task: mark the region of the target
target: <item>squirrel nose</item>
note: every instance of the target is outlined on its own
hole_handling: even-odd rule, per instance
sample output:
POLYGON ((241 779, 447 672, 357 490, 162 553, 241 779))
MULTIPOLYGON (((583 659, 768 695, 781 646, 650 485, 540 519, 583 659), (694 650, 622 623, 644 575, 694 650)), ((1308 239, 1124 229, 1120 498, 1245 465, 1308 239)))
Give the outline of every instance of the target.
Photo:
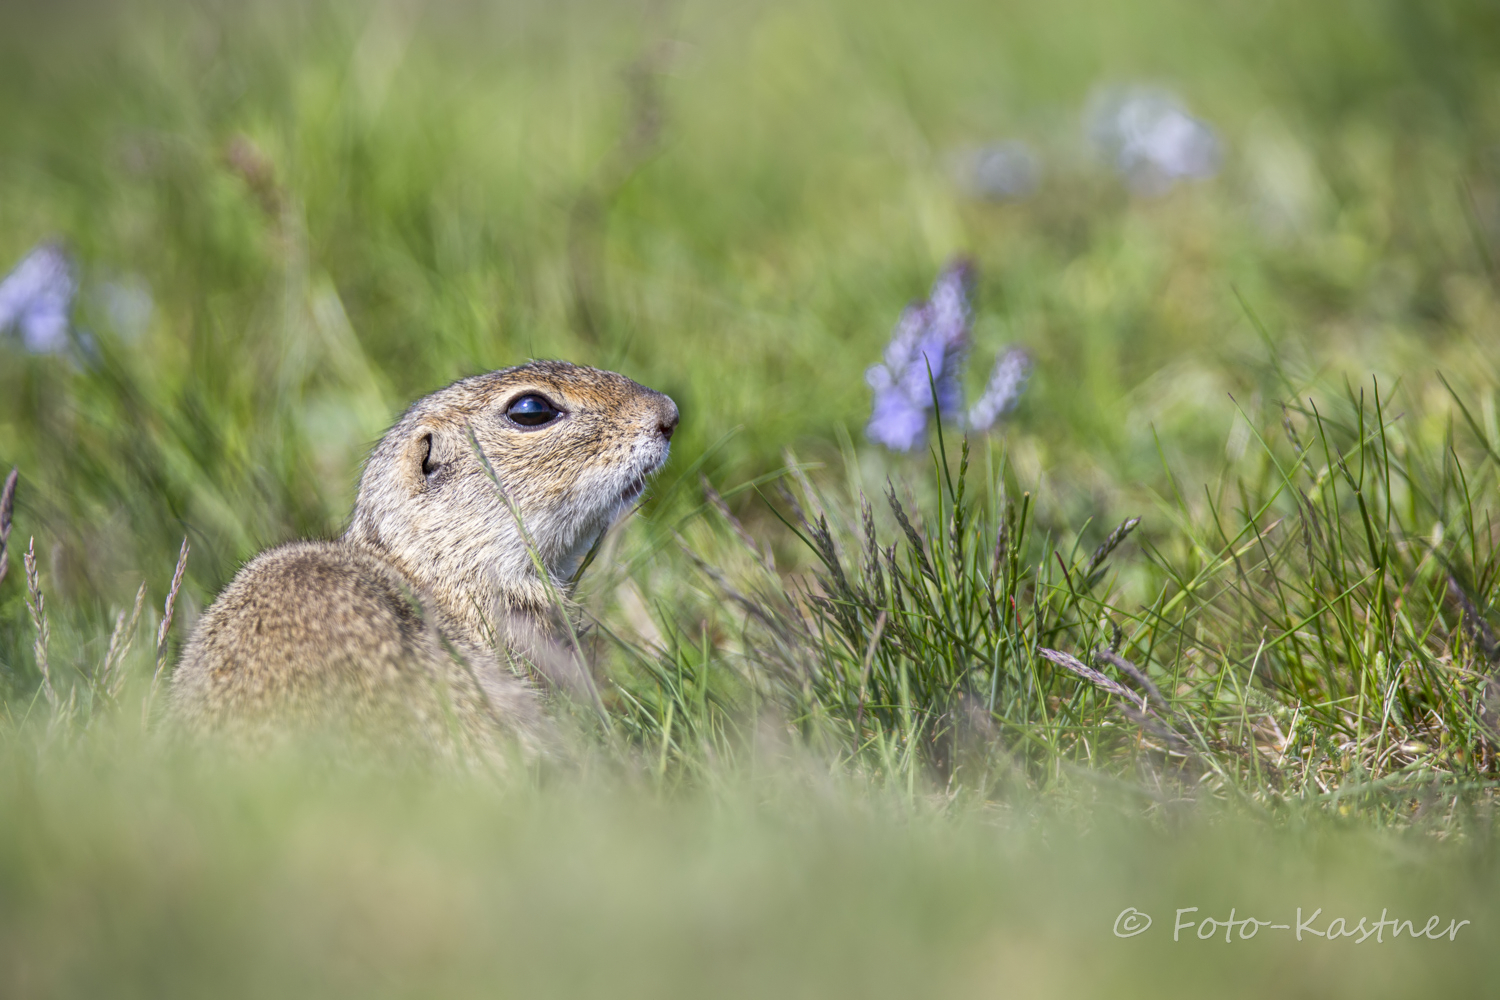
POLYGON ((679 421, 679 412, 675 403, 668 397, 662 397, 664 405, 658 417, 658 430, 666 440, 670 441, 679 421))

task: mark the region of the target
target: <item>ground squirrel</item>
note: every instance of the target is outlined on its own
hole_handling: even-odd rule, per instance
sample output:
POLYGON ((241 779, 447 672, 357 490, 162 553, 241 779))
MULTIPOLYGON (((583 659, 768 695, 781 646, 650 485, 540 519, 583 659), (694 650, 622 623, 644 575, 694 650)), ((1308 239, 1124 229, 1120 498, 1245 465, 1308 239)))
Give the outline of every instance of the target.
POLYGON ((403 744, 490 754, 518 743, 527 754, 545 748, 549 728, 534 690, 504 662, 521 633, 548 619, 590 547, 643 492, 647 478, 664 464, 679 412, 672 399, 618 374, 561 362, 537 362, 463 379, 416 402, 378 443, 365 464, 349 528, 338 540, 293 542, 264 552, 245 566, 199 619, 173 678, 171 708, 191 729, 266 736, 314 725, 350 726, 378 739, 399 734, 403 744))

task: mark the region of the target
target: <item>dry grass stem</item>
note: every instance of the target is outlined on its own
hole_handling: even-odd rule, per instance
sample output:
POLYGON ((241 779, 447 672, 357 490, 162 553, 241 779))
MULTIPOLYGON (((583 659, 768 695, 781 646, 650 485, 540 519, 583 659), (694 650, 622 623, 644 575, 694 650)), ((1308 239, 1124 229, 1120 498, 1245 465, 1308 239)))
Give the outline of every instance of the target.
POLYGON ((4 581, 8 568, 8 541, 12 528, 14 499, 18 478, 18 469, 13 467, 6 479, 3 487, 0 491, 0 584, 4 581))
POLYGON ((888 620, 887 611, 881 610, 877 616, 861 671, 861 684, 855 722, 855 734, 857 740, 862 730, 862 724, 870 674, 873 666, 876 651, 888 620))
POLYGON ((164 607, 164 613, 157 633, 155 666, 149 691, 143 707, 143 723, 147 720, 158 688, 161 676, 166 666, 168 650, 167 645, 175 610, 175 605, 182 582, 190 549, 188 539, 184 537, 164 607))
POLYGON ((1066 669, 1096 686, 1127 701, 1135 708, 1142 711, 1146 710, 1146 703, 1143 698, 1070 654, 1047 648, 1040 648, 1036 651, 1043 658, 1066 669))
POLYGON ((41 690, 50 707, 55 711, 59 700, 51 680, 49 659, 50 627, 46 613, 44 598, 40 588, 33 538, 29 542, 24 562, 28 588, 27 604, 36 633, 34 648, 37 668, 41 676, 41 690))
POLYGON ((128 620, 123 609, 119 614, 110 637, 109 646, 98 676, 98 687, 113 699, 117 699, 125 681, 123 664, 131 649, 145 598, 147 586, 144 580, 138 589, 128 620))

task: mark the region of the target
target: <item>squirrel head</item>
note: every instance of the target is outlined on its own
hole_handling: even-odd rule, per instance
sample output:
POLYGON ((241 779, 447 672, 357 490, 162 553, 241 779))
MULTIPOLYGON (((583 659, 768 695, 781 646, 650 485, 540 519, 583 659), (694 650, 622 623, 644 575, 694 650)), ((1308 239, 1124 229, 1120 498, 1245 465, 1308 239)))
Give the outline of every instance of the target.
POLYGON ((664 464, 680 414, 672 399, 616 373, 561 362, 541 361, 463 379, 414 403, 376 447, 365 465, 346 541, 375 548, 436 599, 446 617, 465 628, 492 629, 494 615, 547 607, 547 587, 537 570, 538 561, 556 587, 565 588, 586 552, 643 493, 647 478, 664 464))

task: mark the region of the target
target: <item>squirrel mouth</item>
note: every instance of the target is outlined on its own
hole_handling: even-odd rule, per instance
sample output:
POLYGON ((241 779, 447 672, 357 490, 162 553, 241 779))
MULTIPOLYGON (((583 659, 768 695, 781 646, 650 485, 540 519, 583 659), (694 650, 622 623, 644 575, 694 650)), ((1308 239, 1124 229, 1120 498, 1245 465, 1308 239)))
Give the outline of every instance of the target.
POLYGON ((626 487, 620 494, 620 500, 627 503, 632 502, 642 494, 645 488, 646 481, 644 476, 636 476, 626 487))
POLYGON ((644 468, 633 476, 619 495, 619 503, 632 503, 638 499, 644 491, 649 477, 658 471, 665 462, 666 456, 664 452, 648 462, 644 468))

